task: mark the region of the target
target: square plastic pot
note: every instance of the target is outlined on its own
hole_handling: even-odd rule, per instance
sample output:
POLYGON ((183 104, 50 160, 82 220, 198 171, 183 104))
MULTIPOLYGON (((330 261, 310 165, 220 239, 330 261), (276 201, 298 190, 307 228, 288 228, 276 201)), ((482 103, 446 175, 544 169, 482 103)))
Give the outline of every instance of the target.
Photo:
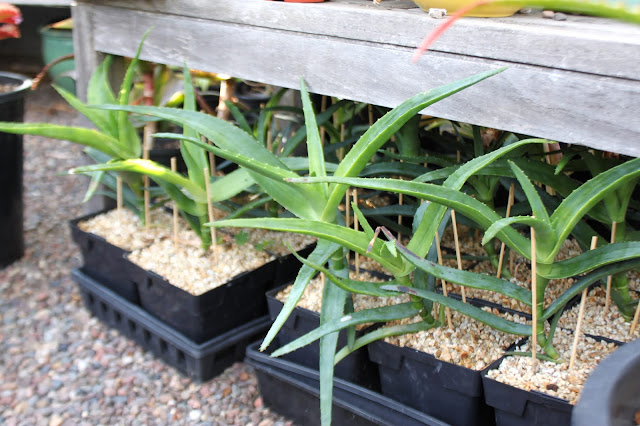
POLYGON ((80 249, 83 259, 82 271, 128 301, 135 304, 140 303, 137 285, 131 279, 129 273, 129 261, 124 257, 130 252, 110 243, 102 237, 92 233, 83 231, 78 227, 78 223, 107 212, 109 208, 70 221, 70 226, 72 239, 80 249))
POLYGON ((243 360, 247 344, 264 335, 270 323, 269 318, 264 316, 227 331, 217 337, 202 343, 196 343, 152 316, 139 307, 127 301, 84 273, 80 270, 73 270, 72 277, 79 285, 86 308, 95 316, 109 326, 116 329, 165 362, 187 376, 198 381, 205 381, 217 375, 235 362, 243 360))
POLYGON ((267 315, 268 311, 265 296, 266 291, 281 284, 284 279, 293 279, 300 266, 299 260, 291 255, 273 260, 254 270, 239 274, 228 282, 203 294, 196 296, 173 285, 163 277, 151 271, 146 270, 127 260, 127 272, 131 280, 137 287, 140 298, 140 305, 148 312, 196 342, 204 342, 229 330, 260 317, 267 315))
POLYGON ((573 405, 566 401, 540 392, 523 390, 494 380, 486 376, 489 371, 498 368, 504 357, 491 364, 482 374, 482 378, 486 404, 494 408, 496 425, 501 426, 553 425, 557 426, 570 425, 573 405))
POLYGON ((379 366, 382 394, 452 425, 473 426, 493 425, 493 410, 485 404, 481 372, 439 360, 435 356, 407 347, 401 347, 381 341, 377 341, 368 345, 370 359, 379 366))

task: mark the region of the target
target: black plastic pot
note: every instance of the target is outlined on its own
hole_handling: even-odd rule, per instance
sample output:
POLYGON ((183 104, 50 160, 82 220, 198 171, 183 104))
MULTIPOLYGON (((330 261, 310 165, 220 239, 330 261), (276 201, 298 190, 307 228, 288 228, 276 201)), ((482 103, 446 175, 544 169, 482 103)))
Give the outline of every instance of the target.
MULTIPOLYGON (((501 358, 493 363, 489 368, 483 371, 482 377, 486 404, 494 408, 496 424, 514 426, 538 425, 543 426, 549 425, 560 426, 570 424, 573 406, 568 401, 539 392, 523 390, 486 377, 487 372, 498 367, 504 358, 501 358)), ((590 423, 595 426, 602 423, 590 423)))
POLYGON ((125 257, 129 252, 108 242, 102 237, 82 230, 78 227, 78 223, 104 213, 109 209, 88 215, 70 221, 71 235, 73 240, 80 248, 83 259, 82 271, 131 303, 139 304, 140 300, 137 285, 131 279, 129 273, 129 262, 125 257))
POLYGON ((126 336, 136 341, 141 347, 148 350, 168 364, 187 376, 198 381, 205 381, 215 376, 234 363, 243 360, 246 347, 249 343, 263 336, 270 323, 267 316, 260 317, 227 332, 215 338, 199 344, 191 340, 147 313, 139 307, 132 304, 103 286, 79 270, 73 270, 72 277, 79 285, 86 308, 107 325, 116 329, 126 336))
MULTIPOLYGON (((379 390, 378 370, 377 365, 369 360, 366 348, 361 348, 347 356, 334 367, 334 376, 370 389, 379 390)), ((315 312, 300 307, 296 307, 276 336, 276 345, 282 346, 293 341, 318 327, 320 323, 320 316, 315 312)), ((318 369, 319 363, 319 340, 285 355, 287 360, 312 369, 318 369)), ((290 283, 266 292, 270 318, 274 321, 284 306, 276 297, 278 292, 287 287, 290 283)), ((346 331, 342 330, 339 335, 338 342, 338 348, 344 347, 347 343, 346 331)), ((357 333, 358 337, 363 333, 357 333)))
MULTIPOLYGON (((319 374, 317 369, 308 368, 282 358, 272 358, 268 355, 258 351, 259 342, 248 346, 246 362, 255 368, 262 397, 265 404, 273 410, 301 424, 320 425, 319 388, 319 374)), ((334 378, 332 420, 334 425, 400 425, 405 426, 422 425, 445 426, 446 424, 418 411, 405 406, 368 389, 340 379, 334 378)))
POLYGON ((381 341, 377 341, 368 345, 370 359, 379 365, 382 394, 450 424, 464 426, 493 424, 493 410, 485 404, 483 390, 481 372, 439 360, 435 356, 407 347, 401 347, 381 341))
POLYGON ((233 328, 267 314, 267 304, 264 294, 270 289, 281 284, 281 279, 290 280, 294 278, 300 266, 299 260, 290 255, 270 262, 254 270, 240 274, 226 283, 203 294, 195 296, 173 285, 163 277, 151 271, 147 270, 127 261, 129 279, 138 287, 141 306, 150 313, 196 342, 204 342, 233 328))
MULTIPOLYGON (((2 150, 0 157, 0 205, 0 261, 1 268, 22 257, 24 253, 23 218, 23 136, 0 132, 0 146, 2 150)), ((0 85, 10 84, 17 87, 8 92, 0 92, 0 121, 19 122, 23 121, 24 107, 24 101, 27 91, 31 86, 31 80, 21 75, 0 71, 0 85)))
POLYGON ((627 425, 636 425, 636 414, 640 409, 640 340, 636 340, 619 348, 602 361, 598 365, 586 381, 578 404, 574 408, 571 422, 572 426, 583 426, 600 425, 604 426, 627 425))

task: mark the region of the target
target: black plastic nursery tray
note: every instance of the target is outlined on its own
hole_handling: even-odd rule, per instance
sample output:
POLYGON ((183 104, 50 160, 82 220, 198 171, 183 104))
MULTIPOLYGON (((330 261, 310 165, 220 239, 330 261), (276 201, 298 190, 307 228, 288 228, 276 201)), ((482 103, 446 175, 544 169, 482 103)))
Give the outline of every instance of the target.
MULTIPOLYGON (((338 378, 363 385, 371 389, 380 390, 378 369, 377 365, 370 361, 366 348, 362 348, 352 353, 335 365, 334 374, 338 378)), ((277 345, 282 346, 293 341, 318 327, 320 323, 320 317, 318 313, 296 306, 274 339, 277 345)), ((317 369, 319 361, 319 340, 294 351, 287 355, 287 359, 309 368, 317 369)), ((283 307, 283 303, 276 298, 277 293, 287 287, 290 283, 271 290, 266 293, 270 319, 275 320, 283 307)), ((339 335, 338 342, 338 348, 344 347, 347 343, 346 331, 342 330, 339 335)))
POLYGON ((498 367, 504 358, 503 357, 493 363, 482 373, 482 377, 486 403, 494 408, 497 426, 543 426, 550 425, 559 426, 570 425, 573 406, 568 401, 536 391, 528 391, 514 387, 486 377, 487 372, 498 367))
POLYGON ((153 272, 142 268, 132 262, 127 261, 127 271, 131 281, 136 284, 140 297, 140 304, 145 310, 199 344, 219 335, 227 330, 263 316, 267 314, 266 291, 295 277, 300 266, 299 261, 292 254, 274 260, 256 269, 238 275, 228 282, 203 294, 196 296, 173 285, 163 277, 153 272))
POLYGON ((109 208, 70 221, 71 235, 73 240, 80 248, 83 259, 83 264, 82 268, 84 272, 130 302, 139 305, 139 297, 137 285, 130 280, 127 267, 128 261, 124 256, 129 252, 108 242, 100 236, 82 230, 78 227, 78 223, 107 212, 109 208))
POLYGON ((270 324, 269 316, 262 316, 244 324, 227 330, 217 337, 202 343, 196 343, 146 312, 103 286, 98 282, 77 268, 72 273, 72 277, 79 285, 85 305, 89 311, 109 326, 115 328, 123 334, 137 342, 143 348, 150 351, 168 364, 187 376, 198 381, 205 381, 215 376, 235 362, 243 360, 246 346, 251 342, 264 335, 270 324))
MULTIPOLYGON (((247 347, 247 363, 255 368, 262 397, 265 404, 275 411, 301 424, 308 425, 320 425, 319 388, 319 376, 318 371, 281 358, 272 358, 268 355, 258 351, 259 341, 247 347)), ((408 407, 368 389, 340 379, 335 378, 333 392, 333 410, 332 423, 336 425, 395 425, 408 426, 421 425, 446 426, 446 424, 423 413, 408 407)))

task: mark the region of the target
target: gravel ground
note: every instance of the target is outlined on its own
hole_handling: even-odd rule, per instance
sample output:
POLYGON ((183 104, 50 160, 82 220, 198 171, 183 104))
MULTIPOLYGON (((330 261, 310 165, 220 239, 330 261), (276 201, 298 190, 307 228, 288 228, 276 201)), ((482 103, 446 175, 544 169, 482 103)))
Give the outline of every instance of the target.
MULTIPOLYGON (((193 382, 92 317, 83 307, 78 289, 70 277, 70 270, 81 265, 80 254, 71 242, 67 221, 83 213, 82 200, 86 183, 84 177, 63 175, 69 168, 78 164, 82 148, 69 143, 25 136, 25 160, 24 183, 26 255, 22 259, 0 271, 0 424, 15 425, 139 424, 283 425, 291 423, 264 408, 257 387, 256 377, 251 367, 239 362, 205 385, 193 382)), ((27 102, 26 121, 44 121, 78 125, 82 120, 48 87, 44 86, 30 94, 27 102)))

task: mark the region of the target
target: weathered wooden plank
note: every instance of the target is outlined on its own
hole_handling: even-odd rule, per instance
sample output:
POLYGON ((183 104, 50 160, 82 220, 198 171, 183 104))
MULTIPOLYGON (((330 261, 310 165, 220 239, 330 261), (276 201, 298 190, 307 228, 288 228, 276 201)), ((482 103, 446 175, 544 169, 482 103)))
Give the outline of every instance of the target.
MULTIPOLYGON (((628 59, 640 57, 640 27, 602 19, 572 16, 567 21, 559 22, 534 16, 517 15, 509 18, 465 18, 452 27, 432 48, 437 51, 568 70, 640 80, 640 62, 628 59)), ((414 48, 426 34, 442 21, 430 18, 417 8, 407 9, 407 1, 383 0, 381 9, 368 0, 343 0, 314 4, 267 2, 263 0, 149 0, 145 1, 111 0, 108 5, 150 11, 161 11, 170 15, 193 17, 268 28, 414 48)), ((97 5, 104 2, 97 0, 91 0, 97 5)))
POLYGON ((379 45, 335 37, 319 37, 307 34, 213 21, 128 10, 125 14, 116 8, 96 6, 92 21, 95 49, 108 53, 132 55, 146 28, 155 27, 148 38, 142 55, 144 59, 176 65, 186 60, 191 67, 297 89, 303 76, 312 91, 387 106, 393 106, 420 91, 502 65, 511 65, 509 70, 426 110, 426 114, 563 141, 636 156, 640 156, 640 103, 636 102, 640 93, 640 84, 634 81, 483 59, 430 51, 418 64, 411 64, 412 49, 403 46, 379 45))

